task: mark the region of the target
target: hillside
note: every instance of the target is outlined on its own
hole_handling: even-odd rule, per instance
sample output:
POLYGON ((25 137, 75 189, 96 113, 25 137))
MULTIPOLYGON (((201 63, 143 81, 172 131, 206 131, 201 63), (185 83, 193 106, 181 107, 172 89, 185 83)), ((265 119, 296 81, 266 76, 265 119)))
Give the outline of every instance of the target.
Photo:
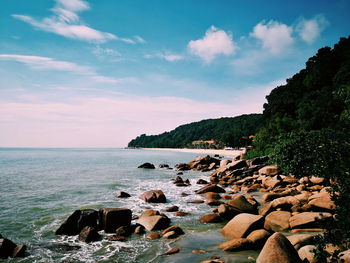
POLYGON ((168 148, 178 148, 188 146, 192 141, 199 140, 209 140, 214 139, 220 141, 225 145, 234 147, 239 145, 239 139, 244 136, 254 135, 262 126, 262 114, 250 114, 248 115, 243 115, 235 117, 231 117, 216 119, 209 119, 182 125, 169 132, 165 132, 159 135, 147 135, 143 134, 129 142, 128 147, 168 148))

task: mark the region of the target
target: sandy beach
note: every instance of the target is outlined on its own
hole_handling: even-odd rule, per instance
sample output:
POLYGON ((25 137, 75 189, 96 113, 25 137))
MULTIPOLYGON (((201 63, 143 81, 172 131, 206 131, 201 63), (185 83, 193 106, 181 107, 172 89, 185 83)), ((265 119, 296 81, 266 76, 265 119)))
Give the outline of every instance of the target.
POLYGON ((183 149, 177 148, 141 148, 147 150, 167 151, 183 152, 190 153, 205 154, 210 155, 214 155, 216 154, 227 157, 236 157, 236 156, 241 154, 242 152, 242 150, 225 150, 205 149, 193 149, 181 148, 183 149))

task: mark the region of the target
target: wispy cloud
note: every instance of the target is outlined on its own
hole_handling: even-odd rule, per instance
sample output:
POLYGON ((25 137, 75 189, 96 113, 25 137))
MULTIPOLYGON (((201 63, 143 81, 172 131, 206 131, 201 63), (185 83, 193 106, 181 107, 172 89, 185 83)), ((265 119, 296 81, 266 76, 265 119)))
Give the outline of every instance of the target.
POLYGON ((90 67, 84 66, 79 65, 75 63, 64 61, 55 60, 55 59, 47 57, 34 56, 30 56, 14 54, 0 54, 0 60, 15 61, 26 65, 33 69, 40 70, 47 70, 64 71, 87 76, 91 79, 97 82, 115 84, 120 83, 121 80, 97 74, 94 69, 90 67))
POLYGON ((227 33, 223 30, 219 29, 212 25, 206 32, 204 37, 200 39, 196 40, 191 40, 188 44, 189 51, 193 54, 200 57, 205 63, 210 63, 219 55, 223 55, 227 56, 232 55, 236 51, 237 47, 235 43, 232 38, 231 34, 227 33))
POLYGON ((153 58, 160 58, 170 62, 176 62, 184 59, 184 56, 172 53, 164 52, 161 53, 149 54, 144 55, 144 58, 150 59, 153 58))
POLYGON ((119 40, 128 43, 135 43, 133 39, 119 37, 111 33, 103 32, 88 26, 82 22, 77 12, 87 11, 90 7, 88 3, 82 0, 56 0, 56 5, 51 10, 53 15, 39 20, 27 15, 13 14, 12 17, 25 22, 40 30, 57 34, 69 38, 84 41, 102 43, 111 40, 119 40))
POLYGON ((311 19, 308 20, 304 18, 301 18, 299 22, 296 26, 296 30, 299 34, 302 40, 309 44, 311 44, 319 37, 321 33, 329 24, 329 23, 326 18, 322 15, 317 15, 311 19))
POLYGON ((267 23, 263 21, 259 23, 255 26, 251 35, 252 36, 258 39, 262 42, 262 46, 273 54, 280 54, 294 42, 294 40, 292 36, 293 28, 286 25, 287 24, 280 23, 272 20, 267 23))

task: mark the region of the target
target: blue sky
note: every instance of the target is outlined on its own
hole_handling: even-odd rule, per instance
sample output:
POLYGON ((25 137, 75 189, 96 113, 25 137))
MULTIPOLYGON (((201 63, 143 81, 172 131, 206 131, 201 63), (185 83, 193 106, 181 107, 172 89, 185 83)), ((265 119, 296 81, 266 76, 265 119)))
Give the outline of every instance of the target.
POLYGON ((155 134, 170 130, 182 124, 203 119, 260 112, 266 96, 273 88, 284 83, 286 78, 290 77, 304 67, 305 61, 323 46, 332 46, 342 37, 348 36, 350 27, 350 2, 345 0, 275 1, 224 1, 194 0, 190 1, 132 0, 2 0, 0 11, 0 147, 124 147, 129 140, 142 133, 155 134))

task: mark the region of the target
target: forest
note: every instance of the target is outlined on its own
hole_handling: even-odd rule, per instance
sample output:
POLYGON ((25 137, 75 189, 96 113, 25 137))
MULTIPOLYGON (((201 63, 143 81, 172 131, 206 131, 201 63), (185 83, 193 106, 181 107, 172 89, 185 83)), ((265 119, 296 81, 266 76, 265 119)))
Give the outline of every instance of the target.
POLYGON ((143 134, 129 142, 128 147, 166 148, 174 148, 191 147, 191 142, 197 140, 208 140, 215 139, 221 147, 225 146, 236 147, 242 146, 241 137, 253 135, 263 126, 262 119, 262 114, 251 114, 247 115, 243 115, 235 117, 230 117, 215 119, 209 119, 182 125, 169 132, 165 132, 159 135, 149 135, 143 134))

